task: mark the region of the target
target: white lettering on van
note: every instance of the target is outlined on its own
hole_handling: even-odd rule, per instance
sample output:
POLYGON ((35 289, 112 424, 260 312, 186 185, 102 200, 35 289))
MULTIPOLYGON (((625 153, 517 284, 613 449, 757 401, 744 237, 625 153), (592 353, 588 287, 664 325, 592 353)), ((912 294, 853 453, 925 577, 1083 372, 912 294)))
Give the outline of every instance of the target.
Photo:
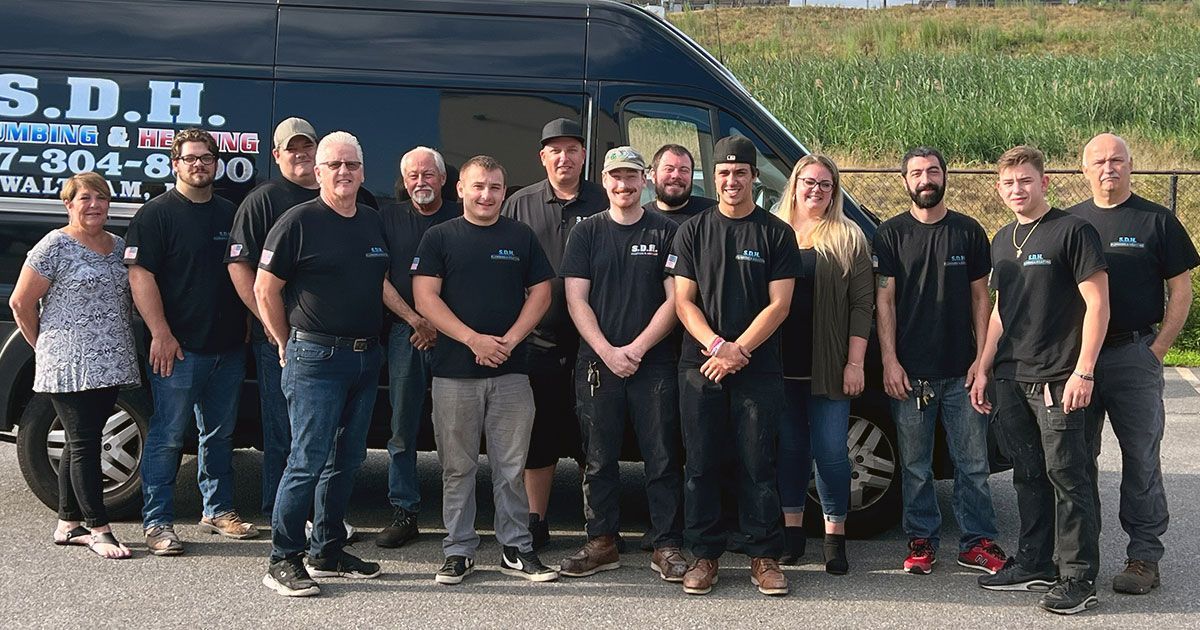
POLYGON ((149 81, 150 95, 150 110, 146 117, 147 122, 162 124, 198 125, 202 123, 200 111, 201 95, 204 89, 204 83, 160 81, 149 81), (173 116, 172 109, 177 109, 178 113, 173 116))
POLYGON ((67 81, 70 87, 70 96, 69 107, 65 114, 68 119, 89 120, 107 120, 117 115, 120 97, 120 87, 116 82, 109 79, 85 77, 69 77, 67 81))
POLYGON ((20 74, 0 74, 0 116, 13 117, 24 117, 35 113, 38 106, 38 98, 33 92, 25 90, 35 90, 38 85, 38 79, 32 76, 20 74))

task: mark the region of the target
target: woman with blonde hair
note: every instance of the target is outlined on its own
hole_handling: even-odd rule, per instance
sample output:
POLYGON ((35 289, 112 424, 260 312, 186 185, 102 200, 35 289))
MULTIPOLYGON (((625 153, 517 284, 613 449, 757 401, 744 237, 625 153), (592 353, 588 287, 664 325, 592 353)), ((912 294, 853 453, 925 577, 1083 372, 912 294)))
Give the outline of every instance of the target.
POLYGON ((35 350, 34 391, 47 394, 66 432, 66 443, 59 468, 59 521, 52 540, 59 545, 85 545, 105 559, 129 558, 131 551, 113 536, 103 501, 103 476, 101 468, 101 441, 105 423, 113 411, 120 388, 140 383, 131 325, 131 292, 123 260, 124 240, 104 230, 110 203, 110 187, 100 175, 88 171, 65 180, 60 196, 67 209, 69 225, 46 234, 29 252, 8 304, 23 336, 35 350))
POLYGON ((803 265, 795 286, 790 313, 783 326, 784 375, 787 406, 780 423, 778 479, 787 542, 781 564, 795 564, 804 553, 805 539, 802 526, 807 487, 816 461, 817 487, 825 520, 824 557, 827 572, 840 576, 849 570, 845 549, 845 520, 848 510, 850 474, 847 445, 850 400, 863 392, 865 354, 872 321, 873 295, 872 266, 868 243, 860 228, 845 215, 838 168, 830 158, 814 154, 799 160, 794 168, 776 213, 795 230, 803 265))

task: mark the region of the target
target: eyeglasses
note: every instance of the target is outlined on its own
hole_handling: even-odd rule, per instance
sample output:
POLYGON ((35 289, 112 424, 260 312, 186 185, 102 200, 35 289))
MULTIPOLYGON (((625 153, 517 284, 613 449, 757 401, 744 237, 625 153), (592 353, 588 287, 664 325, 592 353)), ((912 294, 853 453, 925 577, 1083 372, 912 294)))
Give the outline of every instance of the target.
POLYGON ((832 181, 826 180, 819 180, 811 178, 797 178, 797 182, 807 189, 817 188, 824 192, 830 192, 833 188, 834 185, 832 181))
POLYGON ((198 155, 186 155, 177 157, 176 160, 181 161, 188 165, 194 165, 197 161, 205 165, 211 165, 215 163, 217 159, 215 155, 210 153, 197 156, 198 155))
POLYGON ((341 169, 343 165, 350 171, 358 171, 363 165, 362 161, 329 161, 320 163, 321 165, 326 167, 333 171, 336 171, 341 169))

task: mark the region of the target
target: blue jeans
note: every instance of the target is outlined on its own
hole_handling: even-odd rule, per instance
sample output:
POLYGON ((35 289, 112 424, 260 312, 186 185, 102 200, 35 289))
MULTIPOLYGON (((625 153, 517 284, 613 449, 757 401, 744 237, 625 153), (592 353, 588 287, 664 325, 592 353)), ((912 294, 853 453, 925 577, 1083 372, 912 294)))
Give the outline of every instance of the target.
POLYGON ((400 321, 393 324, 388 341, 389 395, 392 408, 391 421, 392 436, 387 445, 390 460, 388 478, 389 487, 388 496, 391 505, 416 514, 420 509, 420 489, 416 475, 417 437, 431 378, 429 352, 417 350, 409 340, 414 331, 406 322, 400 321))
MULTIPOLYGON (((953 510, 961 532, 959 551, 964 553, 983 538, 994 540, 998 537, 995 515, 988 482, 990 471, 988 459, 988 419, 971 408, 964 377, 926 379, 935 395, 923 411, 916 410, 916 399, 911 393, 907 401, 891 400, 902 466, 903 514, 903 527, 910 539, 925 538, 937 549, 942 518, 937 503, 932 465, 936 424, 939 413, 946 433, 948 451, 955 469, 955 481, 953 495, 953 510)), ((918 388, 916 379, 911 379, 913 387, 918 388)))
POLYGON ((277 490, 283 473, 290 448, 291 436, 287 404, 281 388, 282 369, 279 363, 277 346, 264 341, 252 343, 255 358, 260 404, 263 439, 262 486, 261 501, 262 513, 269 518, 272 514, 277 490))
POLYGON ((355 476, 366 454, 366 437, 371 422, 383 352, 378 343, 369 344, 367 351, 358 352, 346 347, 333 347, 296 339, 293 334, 286 351, 287 360, 282 375, 283 392, 288 402, 292 439, 290 452, 276 498, 272 522, 272 561, 300 556, 305 546, 305 523, 311 511, 315 514, 310 555, 322 557, 337 557, 345 543, 346 531, 343 523, 355 476))
POLYGON ((835 400, 811 394, 811 381, 787 379, 785 383, 786 406, 779 424, 779 490, 782 512, 795 514, 804 512, 806 493, 816 460, 817 489, 825 519, 830 522, 844 522, 848 511, 850 488, 850 468, 847 443, 850 400, 835 400))
POLYGON ((147 528, 174 523, 174 487, 188 426, 194 422, 199 431, 197 480, 202 497, 204 516, 211 517, 233 511, 232 435, 235 427, 239 394, 245 371, 245 350, 240 346, 234 350, 217 354, 203 354, 184 351, 185 358, 174 362, 172 376, 164 377, 147 368, 154 406, 141 465, 143 497, 143 527, 147 528))

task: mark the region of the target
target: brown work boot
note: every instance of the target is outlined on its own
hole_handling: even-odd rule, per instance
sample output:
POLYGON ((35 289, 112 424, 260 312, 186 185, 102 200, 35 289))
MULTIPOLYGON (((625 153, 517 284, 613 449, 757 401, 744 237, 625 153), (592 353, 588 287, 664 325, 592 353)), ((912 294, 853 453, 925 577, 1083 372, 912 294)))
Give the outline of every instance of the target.
POLYGON ((751 559, 751 581, 761 593, 768 595, 786 595, 789 591, 787 578, 780 568, 777 560, 773 558, 763 557, 751 559))
POLYGON ((151 554, 158 556, 168 556, 179 555, 184 552, 184 546, 175 532, 172 524, 165 524, 150 527, 144 531, 146 547, 151 554))
POLYGON ((687 562, 679 547, 665 547, 654 550, 652 557, 651 568, 655 570, 663 580, 670 582, 682 582, 688 569, 687 562))
POLYGON ((245 521, 234 511, 211 517, 203 517, 199 523, 200 528, 213 534, 218 534, 233 539, 249 539, 258 537, 259 532, 253 524, 245 521))
POLYGON ((1113 577, 1112 589, 1117 593, 1132 594, 1146 594, 1160 585, 1160 576, 1157 562, 1129 559, 1123 572, 1113 577))
POLYGON ((615 535, 601 535, 589 539, 580 550, 573 555, 562 560, 559 572, 561 576, 574 577, 586 577, 601 571, 612 570, 620 567, 619 554, 617 549, 615 535))
POLYGON ((684 593, 702 595, 709 593, 718 580, 718 563, 717 559, 698 558, 692 566, 688 569, 683 578, 684 593))

